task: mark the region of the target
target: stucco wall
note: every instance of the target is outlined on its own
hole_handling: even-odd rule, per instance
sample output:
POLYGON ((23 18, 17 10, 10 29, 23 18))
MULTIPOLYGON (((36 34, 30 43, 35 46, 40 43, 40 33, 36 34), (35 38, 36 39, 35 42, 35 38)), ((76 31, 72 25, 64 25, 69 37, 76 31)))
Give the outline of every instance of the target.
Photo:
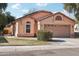
MULTIPOLYGON (((75 22, 68 18, 60 14, 57 14, 53 16, 46 19, 40 21, 41 29, 44 29, 44 25, 46 24, 57 25, 69 25, 70 31, 70 37, 73 37, 74 35, 74 28, 75 22), (58 16, 58 15, 62 17, 62 20, 59 21, 54 19, 56 18, 54 17, 58 16)), ((64 31, 63 29, 62 31, 64 31)), ((61 34, 61 33, 60 32, 60 34, 61 34)))
POLYGON ((18 36, 34 36, 35 31, 36 33, 35 28, 35 21, 32 19, 28 17, 24 18, 22 20, 18 21, 18 36), (30 30, 31 28, 30 33, 26 33, 26 22, 30 22, 31 23, 31 27, 30 30))

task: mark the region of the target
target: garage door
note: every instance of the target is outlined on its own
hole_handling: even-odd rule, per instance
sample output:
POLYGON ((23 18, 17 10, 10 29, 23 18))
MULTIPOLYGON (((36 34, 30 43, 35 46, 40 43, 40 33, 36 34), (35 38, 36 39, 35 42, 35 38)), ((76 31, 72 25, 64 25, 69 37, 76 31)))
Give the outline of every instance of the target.
POLYGON ((70 35, 70 26, 68 25, 45 25, 44 28, 46 31, 52 32, 54 37, 69 37, 70 35))

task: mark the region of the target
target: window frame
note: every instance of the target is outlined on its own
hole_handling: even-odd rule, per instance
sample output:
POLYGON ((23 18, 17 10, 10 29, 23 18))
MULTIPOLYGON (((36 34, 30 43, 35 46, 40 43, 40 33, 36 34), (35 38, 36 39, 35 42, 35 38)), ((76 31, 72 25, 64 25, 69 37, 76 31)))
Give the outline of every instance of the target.
POLYGON ((25 24, 26 30, 25 29, 26 33, 30 33, 31 27, 31 23, 30 22, 26 22, 26 26, 25 24))
POLYGON ((62 21, 63 19, 64 18, 60 15, 56 15, 55 18, 56 21, 62 21), (60 17, 60 19, 57 18, 60 17))

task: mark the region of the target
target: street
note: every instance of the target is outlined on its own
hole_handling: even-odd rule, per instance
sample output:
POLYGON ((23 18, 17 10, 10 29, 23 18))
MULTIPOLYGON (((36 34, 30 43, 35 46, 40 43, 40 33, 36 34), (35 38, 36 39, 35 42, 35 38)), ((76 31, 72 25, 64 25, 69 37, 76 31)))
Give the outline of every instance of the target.
POLYGON ((17 51, 13 52, 2 52, 4 53, 0 52, 0 56, 79 56, 79 48, 64 48, 62 49, 55 49, 43 50, 39 50, 27 51, 23 51, 15 52, 17 51))
POLYGON ((41 45, 37 46, 39 45, 35 46, 0 46, 0 56, 79 56, 79 39, 75 39, 65 38, 57 38, 55 39, 54 37, 53 41, 47 42, 50 44, 46 45, 41 45))

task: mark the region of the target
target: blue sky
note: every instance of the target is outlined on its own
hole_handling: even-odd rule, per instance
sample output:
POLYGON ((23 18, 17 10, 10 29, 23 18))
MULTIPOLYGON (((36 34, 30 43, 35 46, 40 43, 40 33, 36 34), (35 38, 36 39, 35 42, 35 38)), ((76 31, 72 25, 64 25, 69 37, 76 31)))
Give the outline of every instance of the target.
POLYGON ((16 17, 17 18, 21 17, 25 14, 29 12, 29 10, 35 10, 33 9, 40 10, 45 10, 50 11, 54 13, 57 12, 61 12, 68 16, 71 16, 69 17, 73 18, 75 17, 71 14, 70 14, 65 10, 64 9, 64 5, 61 3, 9 3, 6 11, 10 11, 12 15, 16 17))

